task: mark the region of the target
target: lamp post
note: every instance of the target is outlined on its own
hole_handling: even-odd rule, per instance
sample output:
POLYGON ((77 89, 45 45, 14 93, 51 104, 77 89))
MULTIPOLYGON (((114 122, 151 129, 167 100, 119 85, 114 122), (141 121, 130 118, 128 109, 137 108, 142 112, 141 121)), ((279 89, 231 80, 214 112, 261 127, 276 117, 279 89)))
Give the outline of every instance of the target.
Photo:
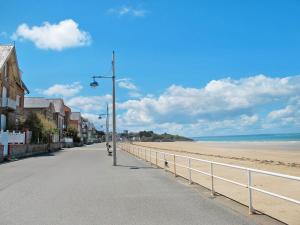
POLYGON ((95 79, 108 78, 112 79, 112 114, 113 128, 112 133, 113 151, 113 166, 115 166, 117 165, 116 148, 116 116, 115 97, 116 99, 115 92, 115 54, 113 50, 112 59, 112 76, 93 76, 93 82, 90 83, 90 86, 94 88, 95 88, 100 85, 99 84, 95 79))
POLYGON ((103 118, 102 117, 102 116, 106 116, 106 136, 105 140, 108 145, 109 139, 109 112, 108 103, 106 103, 107 108, 106 110, 106 114, 99 114, 99 119, 103 118))

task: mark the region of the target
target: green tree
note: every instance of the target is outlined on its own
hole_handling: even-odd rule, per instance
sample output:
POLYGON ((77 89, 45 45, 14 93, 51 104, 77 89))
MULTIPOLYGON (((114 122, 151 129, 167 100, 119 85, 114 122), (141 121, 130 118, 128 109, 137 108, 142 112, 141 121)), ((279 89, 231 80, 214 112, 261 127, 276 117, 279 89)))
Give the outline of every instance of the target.
POLYGON ((47 143, 51 142, 51 138, 53 134, 57 133, 58 131, 53 121, 48 120, 45 116, 39 113, 30 113, 30 114, 24 123, 24 128, 30 129, 28 130, 32 132, 31 141, 31 143, 47 143))

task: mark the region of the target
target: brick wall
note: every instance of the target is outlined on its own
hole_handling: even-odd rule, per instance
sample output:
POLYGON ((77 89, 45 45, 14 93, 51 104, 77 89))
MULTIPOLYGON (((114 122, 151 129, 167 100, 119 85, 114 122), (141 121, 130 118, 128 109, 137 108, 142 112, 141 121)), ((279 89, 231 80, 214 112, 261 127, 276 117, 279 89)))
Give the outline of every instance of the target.
POLYGON ((2 145, 0 145, 0 163, 3 162, 4 158, 4 146, 2 145))

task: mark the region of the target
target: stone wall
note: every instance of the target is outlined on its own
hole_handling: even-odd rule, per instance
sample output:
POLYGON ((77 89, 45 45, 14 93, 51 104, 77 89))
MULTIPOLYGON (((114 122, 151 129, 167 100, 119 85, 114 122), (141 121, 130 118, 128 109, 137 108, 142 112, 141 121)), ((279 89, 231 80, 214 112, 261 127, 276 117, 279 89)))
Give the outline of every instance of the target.
POLYGON ((60 150, 62 147, 62 143, 58 142, 54 143, 50 143, 49 146, 49 151, 53 152, 54 151, 60 150))
POLYGON ((27 154, 28 156, 33 155, 44 153, 48 152, 48 145, 46 144, 28 144, 26 145, 27 149, 27 154))
POLYGON ((27 150, 27 145, 25 144, 9 144, 8 147, 8 154, 10 158, 18 158, 26 156, 27 150))
POLYGON ((10 144, 9 147, 9 158, 13 159, 14 158, 19 158, 36 155, 38 154, 42 154, 44 153, 58 151, 60 148, 61 150, 61 143, 52 143, 50 144, 10 144))
POLYGON ((70 148, 74 147, 74 143, 70 143, 64 142, 62 147, 65 148, 70 148))

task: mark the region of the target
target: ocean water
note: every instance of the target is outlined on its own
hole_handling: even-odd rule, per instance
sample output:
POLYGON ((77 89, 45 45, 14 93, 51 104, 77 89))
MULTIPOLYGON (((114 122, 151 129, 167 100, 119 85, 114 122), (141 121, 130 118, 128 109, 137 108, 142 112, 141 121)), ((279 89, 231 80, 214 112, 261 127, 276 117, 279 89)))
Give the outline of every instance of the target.
POLYGON ((278 141, 300 141, 300 133, 293 133, 291 134, 267 134, 247 135, 241 135, 221 136, 209 136, 197 137, 193 137, 193 140, 198 141, 204 141, 231 142, 237 142, 235 141, 242 142, 247 142, 251 141, 256 142, 278 141))

